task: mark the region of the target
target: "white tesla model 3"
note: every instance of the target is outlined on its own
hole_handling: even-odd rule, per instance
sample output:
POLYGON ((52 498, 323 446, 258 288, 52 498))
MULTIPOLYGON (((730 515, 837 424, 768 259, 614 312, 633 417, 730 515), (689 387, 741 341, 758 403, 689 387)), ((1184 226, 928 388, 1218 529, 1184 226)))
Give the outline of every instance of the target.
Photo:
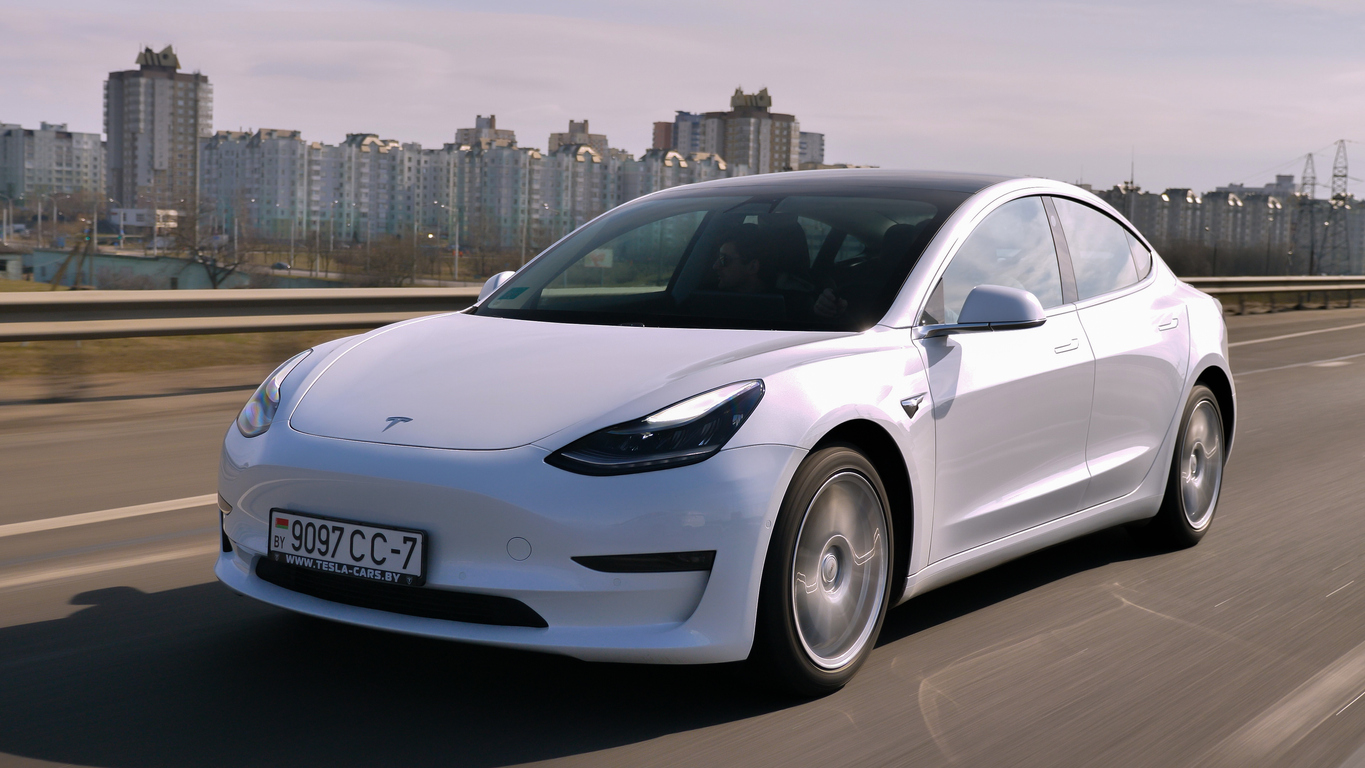
POLYGON ((878 171, 776 173, 673 188, 623 205, 576 230, 519 271, 494 277, 473 309, 409 321, 315 347, 286 361, 260 386, 225 437, 219 480, 223 536, 216 576, 237 592, 301 613, 398 632, 566 654, 585 660, 704 664, 756 658, 791 690, 813 695, 842 687, 867 657, 890 607, 935 587, 1073 536, 1124 523, 1169 546, 1193 545, 1210 527, 1233 434, 1235 403, 1220 305, 1178 280, 1120 214, 1084 189, 1047 180, 878 171))

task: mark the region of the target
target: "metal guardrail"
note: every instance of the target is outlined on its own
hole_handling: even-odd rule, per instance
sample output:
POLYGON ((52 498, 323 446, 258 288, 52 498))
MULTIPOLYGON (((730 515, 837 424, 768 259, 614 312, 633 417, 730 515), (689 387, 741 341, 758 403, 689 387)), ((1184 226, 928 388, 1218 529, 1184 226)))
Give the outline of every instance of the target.
POLYGON ((1247 296, 1265 296, 1271 311, 1276 309, 1276 297, 1291 294, 1295 295, 1295 301, 1281 303, 1286 306, 1301 306, 1306 305, 1311 294, 1322 293, 1324 306, 1330 306, 1330 293, 1346 293, 1346 307, 1353 306, 1353 293, 1365 291, 1365 276, 1357 275, 1341 276, 1270 276, 1181 278, 1186 282, 1204 292, 1217 297, 1237 297, 1237 314, 1245 314, 1247 296))
MULTIPOLYGON (((152 291, 107 291, 0 293, 0 342, 315 330, 367 329, 428 314, 460 310, 472 305, 480 290, 476 287, 450 288, 252 289, 152 291)), ((1300 277, 1296 276, 1188 278, 1184 281, 1216 297, 1237 296, 1240 310, 1244 312, 1247 295, 1267 295, 1273 309, 1276 295, 1297 294, 1300 306, 1310 293, 1347 293, 1347 306, 1353 303, 1353 292, 1365 292, 1365 276, 1300 277)))
POLYGON ((476 287, 443 288, 265 289, 0 293, 0 342, 316 330, 367 329, 428 314, 461 310, 473 304, 480 290, 476 287))

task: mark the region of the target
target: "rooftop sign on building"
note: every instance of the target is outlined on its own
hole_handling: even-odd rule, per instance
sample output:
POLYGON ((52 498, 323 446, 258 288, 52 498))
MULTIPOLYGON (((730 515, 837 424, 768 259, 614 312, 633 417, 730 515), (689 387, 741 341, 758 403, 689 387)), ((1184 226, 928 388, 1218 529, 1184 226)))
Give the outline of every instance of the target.
POLYGON ((173 46, 168 45, 160 52, 154 52, 151 47, 147 47, 137 56, 136 63, 143 68, 162 68, 176 70, 180 68, 178 57, 173 50, 173 46))
POLYGON ((755 94, 744 94, 741 87, 737 87, 730 101, 731 109, 738 109, 746 107, 768 110, 772 105, 772 99, 765 87, 755 94))

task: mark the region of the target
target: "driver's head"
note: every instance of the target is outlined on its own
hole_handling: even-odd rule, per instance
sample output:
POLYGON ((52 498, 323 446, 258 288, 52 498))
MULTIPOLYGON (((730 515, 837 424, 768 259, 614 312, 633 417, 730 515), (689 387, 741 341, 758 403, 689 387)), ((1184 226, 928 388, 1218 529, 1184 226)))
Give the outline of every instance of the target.
POLYGON ((761 246, 754 226, 739 226, 725 234, 721 239, 713 266, 717 279, 717 286, 720 290, 740 292, 761 292, 765 286, 766 271, 763 264, 761 246))

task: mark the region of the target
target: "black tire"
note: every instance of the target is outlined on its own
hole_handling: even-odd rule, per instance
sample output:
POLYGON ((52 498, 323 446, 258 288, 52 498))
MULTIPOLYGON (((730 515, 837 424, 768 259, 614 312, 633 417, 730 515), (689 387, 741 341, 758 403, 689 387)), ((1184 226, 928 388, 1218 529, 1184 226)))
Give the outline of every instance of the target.
POLYGON ((810 454, 799 467, 784 498, 768 548, 759 600, 755 643, 751 659, 768 681, 779 690, 805 697, 823 696, 843 688, 870 655, 889 607, 894 541, 887 493, 874 466, 852 445, 834 444, 810 454))
POLYGON ((1188 548, 1198 543, 1210 528, 1220 493, 1224 466, 1226 461, 1226 442, 1221 410, 1212 391, 1204 385, 1196 385, 1192 389, 1185 405, 1176 439, 1164 497, 1159 512, 1144 525, 1140 524, 1130 529, 1144 542, 1157 547, 1172 549, 1188 548))

